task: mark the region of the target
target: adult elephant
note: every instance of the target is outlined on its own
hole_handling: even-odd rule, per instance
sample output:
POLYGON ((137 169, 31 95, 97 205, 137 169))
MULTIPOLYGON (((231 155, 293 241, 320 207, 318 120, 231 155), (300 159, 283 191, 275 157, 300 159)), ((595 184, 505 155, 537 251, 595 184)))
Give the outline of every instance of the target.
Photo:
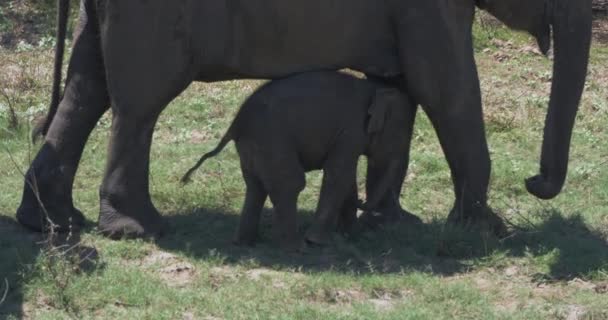
MULTIPOLYGON (((72 203, 72 184, 86 139, 100 117, 111 104, 113 119, 107 166, 100 192, 99 229, 110 235, 158 235, 165 225, 150 199, 148 175, 150 145, 156 120, 167 104, 193 81, 213 81, 244 78, 277 78, 308 70, 352 68, 377 77, 403 76, 407 92, 421 104, 433 123, 451 168, 456 199, 449 221, 460 223, 500 222, 486 206, 490 169, 490 162, 483 124, 479 82, 473 53, 472 27, 476 5, 485 9, 513 28, 527 31, 536 37, 543 52, 549 49, 552 29, 555 46, 554 76, 542 150, 540 174, 527 181, 528 190, 538 198, 549 199, 560 193, 566 175, 571 132, 584 85, 589 55, 591 27, 591 0, 382 0, 232 0, 228 1, 194 0, 163 1, 81 0, 79 19, 63 97, 58 106, 52 105, 47 121, 45 141, 27 173, 22 202, 17 212, 19 222, 34 230, 44 230, 52 219, 58 231, 82 223, 84 218, 72 203)), ((58 0, 64 21, 69 0, 58 0)), ((65 40, 60 37, 57 43, 60 50, 65 40)))

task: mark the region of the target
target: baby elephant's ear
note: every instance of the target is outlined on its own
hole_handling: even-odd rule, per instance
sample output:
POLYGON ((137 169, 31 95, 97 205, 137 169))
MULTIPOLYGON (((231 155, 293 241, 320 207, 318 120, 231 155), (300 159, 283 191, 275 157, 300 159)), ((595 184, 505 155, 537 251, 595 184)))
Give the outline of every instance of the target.
POLYGON ((375 94, 370 107, 368 110, 369 120, 367 129, 368 135, 382 131, 391 108, 396 107, 405 107, 396 105, 403 101, 401 92, 395 88, 382 88, 376 90, 375 94))

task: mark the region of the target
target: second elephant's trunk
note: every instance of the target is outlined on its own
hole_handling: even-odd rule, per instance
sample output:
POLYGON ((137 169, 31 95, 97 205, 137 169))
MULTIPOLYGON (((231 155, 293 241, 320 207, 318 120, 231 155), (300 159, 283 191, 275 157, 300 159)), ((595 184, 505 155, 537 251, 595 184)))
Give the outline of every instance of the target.
POLYGON ((526 180, 527 191, 541 199, 551 199, 559 194, 564 184, 567 173, 571 136, 579 104, 584 87, 587 70, 591 37, 591 25, 592 19, 591 0, 556 0, 552 2, 553 6, 548 13, 552 20, 555 57, 551 94, 548 112, 545 123, 544 135, 539 174, 526 180))

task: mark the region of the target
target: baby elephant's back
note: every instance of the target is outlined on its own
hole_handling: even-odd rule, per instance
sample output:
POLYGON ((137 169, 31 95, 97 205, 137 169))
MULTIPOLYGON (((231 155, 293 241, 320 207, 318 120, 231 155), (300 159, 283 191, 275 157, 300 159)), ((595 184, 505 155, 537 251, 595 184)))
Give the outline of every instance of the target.
POLYGON ((365 80, 359 79, 347 74, 331 71, 325 72, 313 72, 296 75, 286 78, 272 81, 256 90, 244 104, 240 113, 252 123, 246 126, 253 130, 274 130, 284 134, 289 132, 301 134, 314 134, 316 138, 323 139, 346 126, 353 126, 353 122, 360 123, 362 129, 374 91, 373 85, 365 80))

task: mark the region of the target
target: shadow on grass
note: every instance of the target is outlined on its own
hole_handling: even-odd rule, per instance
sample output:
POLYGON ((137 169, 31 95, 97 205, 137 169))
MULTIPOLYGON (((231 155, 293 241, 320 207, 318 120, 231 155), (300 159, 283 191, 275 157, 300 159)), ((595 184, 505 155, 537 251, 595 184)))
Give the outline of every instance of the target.
POLYGON ((0 300, 6 290, 6 285, 8 282, 8 292, 5 300, 0 306, 0 319, 12 318, 21 319, 24 315, 23 305, 24 299, 24 292, 23 287, 26 280, 24 276, 26 267, 33 264, 37 258, 40 252, 40 247, 36 244, 41 240, 41 235, 29 232, 24 228, 17 224, 15 220, 4 216, 0 216, 0 300))
MULTIPOLYGON (((0 319, 19 319, 31 317, 25 309, 25 286, 33 279, 41 279, 52 284, 61 291, 71 284, 70 280, 75 275, 83 273, 89 274, 94 271, 103 269, 106 265, 98 262, 97 249, 81 244, 80 234, 57 234, 53 236, 46 234, 32 232, 21 226, 14 219, 4 216, 0 216, 0 319), (1 301, 5 292, 7 293, 5 300, 1 301)), ((64 308, 68 313, 73 311, 66 303, 64 292, 54 292, 52 299, 54 305, 64 308)))
MULTIPOLYGON (((431 245, 424 245, 425 240, 420 241, 424 233, 430 238, 432 233, 438 233, 437 225, 423 226, 412 228, 401 224, 397 230, 387 229, 362 233, 355 239, 348 239, 338 236, 334 237, 334 245, 323 248, 308 248, 302 253, 294 253, 283 250, 270 238, 272 210, 265 209, 260 227, 260 238, 255 247, 245 247, 233 245, 231 241, 238 224, 238 215, 211 209, 198 209, 188 213, 168 216, 172 228, 171 232, 156 243, 165 250, 181 252, 195 259, 217 259, 218 255, 228 264, 254 264, 265 267, 295 269, 311 272, 330 270, 340 272, 369 273, 395 273, 408 270, 423 270, 449 274, 461 271, 463 266, 455 259, 419 253, 415 250, 427 251, 431 249, 431 245), (416 231, 422 229, 428 229, 428 233, 416 231)), ((310 212, 300 212, 298 216, 301 227, 299 231, 301 238, 312 220, 310 212)))
MULTIPOLYGON (((475 261, 499 252, 511 257, 522 257, 527 255, 544 260, 550 267, 549 273, 543 276, 553 279, 566 280, 578 277, 586 277, 608 269, 608 248, 605 238, 591 231, 580 216, 564 217, 559 212, 547 213, 543 223, 533 228, 516 232, 510 237, 504 240, 454 227, 446 227, 442 221, 436 221, 420 226, 410 226, 399 224, 373 231, 364 232, 354 239, 335 238, 335 244, 329 247, 311 249, 303 253, 290 253, 283 251, 267 236, 270 232, 271 210, 265 210, 260 228, 262 236, 255 248, 232 246, 231 240, 238 224, 238 215, 210 209, 198 209, 188 213, 171 215, 169 219, 173 229, 171 233, 158 241, 159 246, 170 251, 178 251, 197 259, 217 259, 218 255, 227 264, 252 264, 272 268, 298 269, 309 272, 328 271, 364 274, 375 273, 394 273, 419 271, 442 275, 450 275, 467 271, 475 261)), ((311 212, 300 213, 301 234, 311 222, 311 212)))
POLYGON ((582 216, 578 213, 565 217, 560 211, 548 210, 539 213, 544 217, 543 223, 535 227, 529 227, 517 233, 512 237, 504 241, 504 246, 508 251, 508 255, 518 257, 529 255, 543 258, 550 267, 546 274, 540 275, 549 280, 571 280, 578 277, 585 278, 592 278, 596 276, 601 276, 605 278, 608 276, 608 243, 606 236, 593 231, 586 225, 582 216))

